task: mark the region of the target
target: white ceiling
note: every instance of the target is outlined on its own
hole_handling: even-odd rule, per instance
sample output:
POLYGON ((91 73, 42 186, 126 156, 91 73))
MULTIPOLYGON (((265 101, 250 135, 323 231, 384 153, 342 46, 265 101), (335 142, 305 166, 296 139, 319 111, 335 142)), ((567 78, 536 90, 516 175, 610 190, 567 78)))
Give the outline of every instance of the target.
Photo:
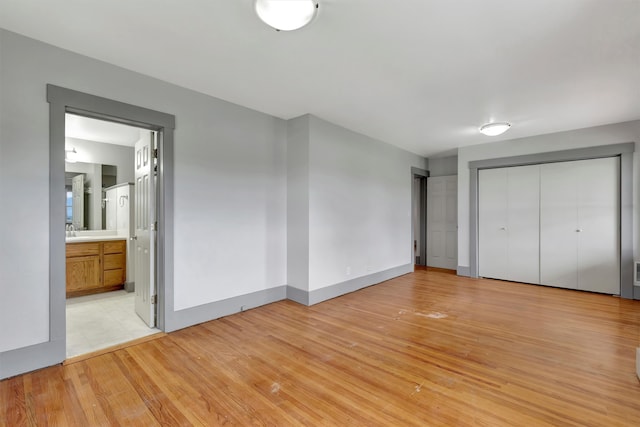
POLYGON ((314 23, 296 32, 276 32, 265 25, 253 14, 253 0, 0 0, 0 27, 204 93, 286 119, 307 113, 428 157, 457 147, 624 121, 640 119, 640 0, 321 0, 319 13, 314 23), (489 121, 512 121, 514 127, 501 137, 487 137, 476 132, 479 126, 489 121))
POLYGON ((141 138, 141 129, 126 125, 100 120, 69 114, 65 114, 65 136, 73 138, 125 146, 134 147, 135 143, 141 138))

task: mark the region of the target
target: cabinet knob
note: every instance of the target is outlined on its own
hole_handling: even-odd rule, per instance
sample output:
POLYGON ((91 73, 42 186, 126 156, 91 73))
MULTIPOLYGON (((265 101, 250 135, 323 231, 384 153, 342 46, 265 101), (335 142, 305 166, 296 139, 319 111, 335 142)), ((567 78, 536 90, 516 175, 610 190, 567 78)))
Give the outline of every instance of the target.
POLYGON ((581 231, 582 233, 582 229, 576 229, 576 232, 580 233, 581 231))

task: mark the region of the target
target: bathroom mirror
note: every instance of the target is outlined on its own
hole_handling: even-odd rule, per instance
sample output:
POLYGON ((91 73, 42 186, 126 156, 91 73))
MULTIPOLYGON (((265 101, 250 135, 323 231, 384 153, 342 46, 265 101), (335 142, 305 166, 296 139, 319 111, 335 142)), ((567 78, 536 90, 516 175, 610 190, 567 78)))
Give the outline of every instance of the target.
POLYGON ((106 217, 104 200, 105 196, 103 190, 117 183, 117 168, 113 165, 77 162, 65 164, 66 223, 73 224, 76 230, 106 230, 106 217))

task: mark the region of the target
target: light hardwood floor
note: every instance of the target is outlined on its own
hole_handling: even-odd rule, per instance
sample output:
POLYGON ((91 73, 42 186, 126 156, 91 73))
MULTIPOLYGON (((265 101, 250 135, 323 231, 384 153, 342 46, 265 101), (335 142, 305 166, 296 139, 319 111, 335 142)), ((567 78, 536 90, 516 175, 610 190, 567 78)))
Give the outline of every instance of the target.
POLYGON ((640 302, 581 292, 496 281, 461 278, 442 271, 423 270, 308 308, 287 300, 192 327, 117 351, 63 366, 49 368, 0 382, 0 426, 36 425, 85 426, 108 425, 218 425, 455 426, 459 425, 506 426, 640 426, 640 385, 635 373, 635 349, 640 343, 640 302))

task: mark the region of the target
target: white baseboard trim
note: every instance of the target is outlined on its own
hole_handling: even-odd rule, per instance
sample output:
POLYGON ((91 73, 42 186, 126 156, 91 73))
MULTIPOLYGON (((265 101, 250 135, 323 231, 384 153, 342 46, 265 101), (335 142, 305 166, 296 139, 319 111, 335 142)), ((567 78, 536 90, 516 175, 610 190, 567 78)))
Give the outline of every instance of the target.
POLYGON ((640 347, 636 349, 636 372, 638 379, 640 379, 640 347))

